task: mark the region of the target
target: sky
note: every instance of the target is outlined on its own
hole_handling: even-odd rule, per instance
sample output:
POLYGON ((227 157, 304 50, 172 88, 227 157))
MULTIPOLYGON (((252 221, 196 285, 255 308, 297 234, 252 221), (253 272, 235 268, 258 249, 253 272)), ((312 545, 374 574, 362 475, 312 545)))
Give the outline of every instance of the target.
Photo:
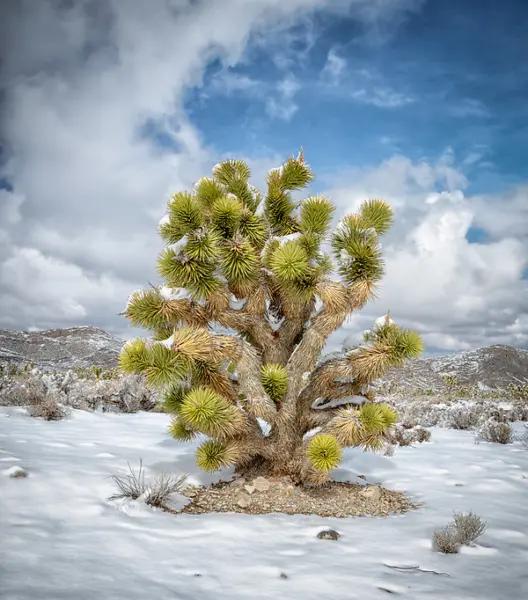
POLYGON ((342 336, 358 335, 389 308, 396 323, 422 333, 428 354, 445 354, 500 343, 528 349, 528 63, 528 4, 523 0, 199 0, 3 0, 0 31, 0 328, 26 330, 93 325, 127 339, 142 335, 120 315, 131 292, 157 282, 156 259, 163 245, 156 229, 171 194, 189 188, 219 160, 229 157, 243 158, 251 166, 253 183, 263 187, 267 172, 301 147, 317 178, 308 193, 323 193, 335 201, 337 217, 355 210, 365 198, 382 197, 394 207, 395 225, 383 242, 387 270, 377 300, 350 318, 343 331, 333 336, 331 345, 338 347, 342 336))

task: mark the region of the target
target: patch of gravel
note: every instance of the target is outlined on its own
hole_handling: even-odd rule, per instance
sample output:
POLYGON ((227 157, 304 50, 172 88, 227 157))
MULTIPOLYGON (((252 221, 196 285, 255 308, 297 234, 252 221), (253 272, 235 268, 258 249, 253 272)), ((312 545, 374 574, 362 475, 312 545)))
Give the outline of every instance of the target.
POLYGON ((389 516, 390 514, 401 513, 417 508, 403 493, 388 490, 376 485, 366 485, 338 482, 332 482, 320 487, 297 486, 286 478, 270 478, 258 477, 249 481, 243 478, 238 478, 232 481, 223 481, 208 487, 190 486, 184 490, 183 495, 192 499, 180 512, 190 514, 199 514, 217 512, 229 512, 253 514, 281 513, 288 514, 315 514, 326 517, 375 516, 389 516))

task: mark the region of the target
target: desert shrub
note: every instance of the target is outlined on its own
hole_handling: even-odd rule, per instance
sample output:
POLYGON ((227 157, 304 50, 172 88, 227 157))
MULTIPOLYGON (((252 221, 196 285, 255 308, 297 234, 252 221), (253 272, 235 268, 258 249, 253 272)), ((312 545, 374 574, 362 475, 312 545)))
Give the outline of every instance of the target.
POLYGON ((157 507, 164 507, 172 494, 183 490, 188 476, 184 475, 177 477, 173 477, 166 474, 161 474, 152 482, 145 479, 142 461, 140 458, 139 468, 137 472, 128 464, 129 474, 125 475, 114 475, 111 477, 118 487, 118 492, 109 498, 111 500, 127 498, 133 500, 143 497, 146 504, 157 507))
POLYGON ((457 531, 453 524, 450 524, 433 533, 433 550, 446 554, 454 554, 458 553, 461 545, 458 539, 457 531))
POLYGON ((423 427, 419 426, 416 426, 412 428, 406 428, 397 424, 386 436, 389 443, 394 446, 409 446, 415 443, 420 443, 431 440, 431 432, 423 427))
POLYGON ((458 405, 451 406, 446 413, 446 423, 447 427, 460 430, 466 430, 477 426, 479 422, 480 412, 476 406, 471 404, 456 404, 458 405))
POLYGON ((492 443, 508 444, 513 442, 514 436, 513 429, 509 423, 500 422, 490 417, 479 429, 479 438, 492 443))
POLYGON ((458 541, 464 545, 469 545, 475 541, 479 537, 483 534, 486 528, 486 522, 484 521, 478 516, 470 511, 469 513, 454 513, 454 524, 457 534, 458 541))
POLYGON ((433 550, 447 554, 453 554, 458 553, 461 545, 470 545, 485 532, 486 524, 479 516, 471 512, 466 513, 454 513, 453 517, 453 521, 441 529, 433 533, 433 550))
POLYGON ((69 414, 68 409, 59 403, 52 395, 49 395, 39 403, 28 406, 28 414, 33 417, 42 418, 48 421, 54 421, 66 418, 69 414))

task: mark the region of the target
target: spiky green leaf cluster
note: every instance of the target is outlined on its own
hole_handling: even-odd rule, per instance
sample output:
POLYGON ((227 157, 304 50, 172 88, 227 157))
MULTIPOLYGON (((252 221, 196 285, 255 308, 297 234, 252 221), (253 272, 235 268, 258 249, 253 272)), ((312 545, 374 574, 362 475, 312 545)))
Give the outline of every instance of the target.
POLYGON ((393 214, 390 206, 383 201, 374 199, 363 202, 356 214, 346 215, 337 226, 332 239, 332 247, 339 266, 339 272, 344 281, 350 284, 361 281, 377 282, 382 278, 384 271, 384 264, 379 241, 379 237, 388 231, 392 223, 393 214))
POLYGON ((389 322, 385 322, 380 325, 376 325, 372 330, 364 334, 365 341, 386 349, 387 353, 396 364, 400 364, 403 360, 419 357, 423 351, 423 341, 421 337, 417 332, 407 329, 403 329, 394 323, 389 322))
POLYGON ((266 364, 261 367, 261 381, 266 392, 273 401, 277 402, 281 400, 286 392, 288 387, 288 375, 284 366, 277 364, 266 364))
POLYGON ((308 444, 307 453, 308 458, 314 469, 321 471, 327 472, 338 466, 341 460, 343 451, 342 447, 334 436, 327 434, 320 433, 315 435, 308 444))
POLYGON ((384 435, 398 422, 398 416, 396 412, 390 405, 382 403, 368 403, 361 406, 360 410, 352 409, 341 409, 331 423, 331 431, 343 446, 354 446, 372 450, 378 449, 383 445, 384 435))
POLYGON ((236 453, 233 452, 227 443, 212 439, 209 439, 202 443, 198 449, 196 455, 196 461, 198 466, 205 471, 210 472, 217 471, 223 467, 227 467, 233 464, 236 459, 236 453))
POLYGON ((197 387, 188 392, 183 401, 178 413, 181 419, 191 427, 211 437, 225 438, 233 435, 242 428, 242 418, 239 409, 226 401, 226 399, 207 387, 197 387))

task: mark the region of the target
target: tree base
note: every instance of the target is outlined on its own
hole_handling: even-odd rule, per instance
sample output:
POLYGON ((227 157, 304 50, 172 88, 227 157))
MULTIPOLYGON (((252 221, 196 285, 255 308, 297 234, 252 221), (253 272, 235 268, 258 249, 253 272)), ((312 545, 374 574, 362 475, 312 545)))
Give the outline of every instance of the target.
POLYGON ((417 507, 402 493, 388 490, 376 485, 364 485, 340 482, 330 482, 323 486, 296 485, 290 477, 265 477, 259 475, 249 478, 237 477, 231 481, 223 481, 208 487, 189 487, 183 494, 192 499, 180 512, 190 514, 199 514, 217 512, 228 512, 256 514, 278 513, 291 514, 316 514, 322 516, 346 517, 357 516, 387 516, 391 514, 406 512, 417 507))

